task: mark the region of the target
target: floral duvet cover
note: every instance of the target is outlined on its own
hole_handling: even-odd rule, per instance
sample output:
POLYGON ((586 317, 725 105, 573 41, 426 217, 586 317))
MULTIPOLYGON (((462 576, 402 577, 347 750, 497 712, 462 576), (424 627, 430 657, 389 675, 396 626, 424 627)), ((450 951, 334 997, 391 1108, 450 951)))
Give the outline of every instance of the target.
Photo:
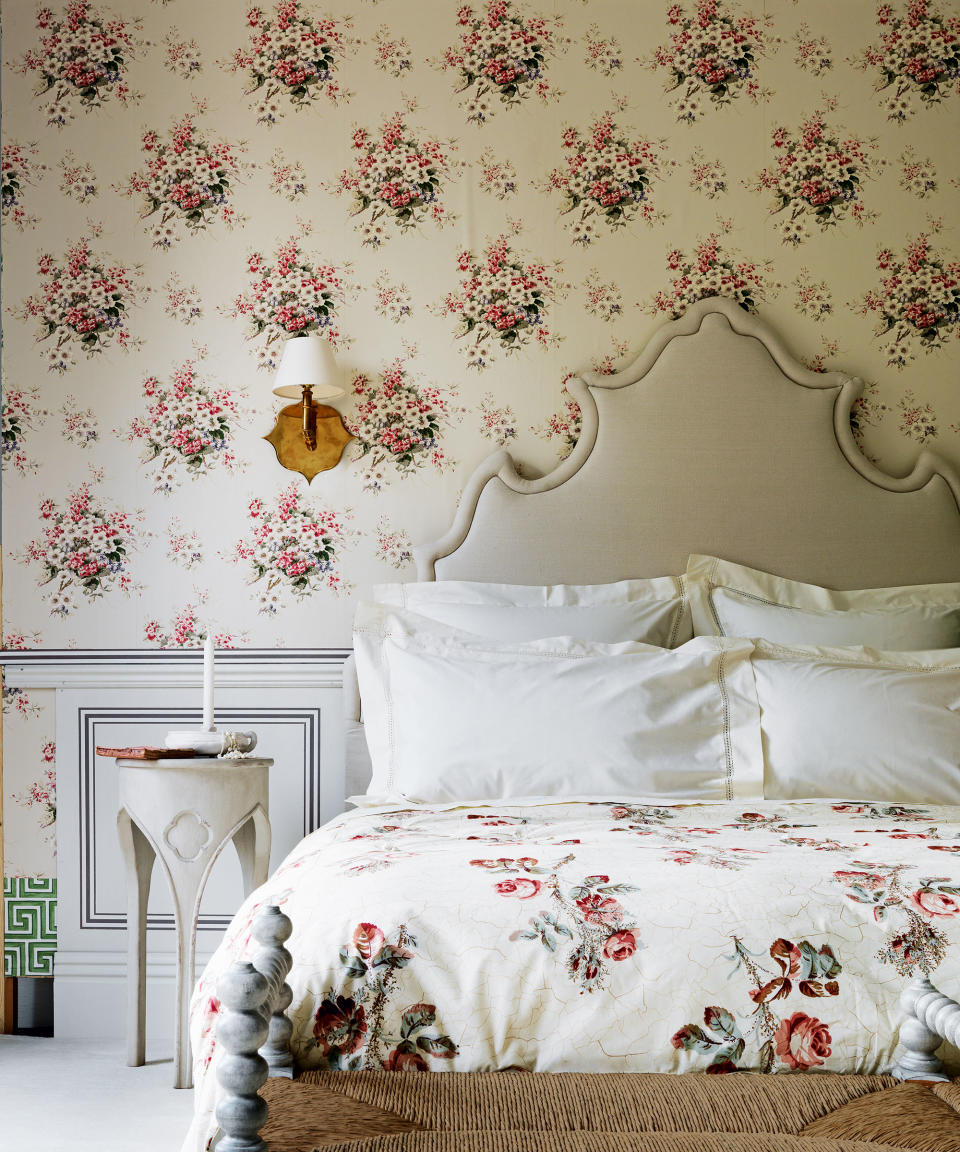
POLYGON ((664 806, 605 802, 443 810, 365 808, 345 814, 303 840, 266 883, 244 903, 194 991, 191 1030, 197 1082, 197 1115, 185 1148, 202 1150, 214 1131, 217 977, 232 961, 251 957, 250 923, 263 904, 278 903, 292 919, 294 1055, 309 1068, 474 1071, 516 1066, 535 1071, 882 1072, 889 1068, 896 1044, 899 993, 912 976, 927 971, 947 994, 960 993, 960 809, 810 802, 664 806))

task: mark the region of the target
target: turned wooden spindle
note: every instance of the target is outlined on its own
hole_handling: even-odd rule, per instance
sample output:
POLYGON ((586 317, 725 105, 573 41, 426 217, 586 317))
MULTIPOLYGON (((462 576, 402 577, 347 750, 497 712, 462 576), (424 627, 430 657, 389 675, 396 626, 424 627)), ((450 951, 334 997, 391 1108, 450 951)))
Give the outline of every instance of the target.
POLYGON ((232 965, 219 979, 217 989, 222 1008, 217 1028, 217 1042, 225 1052, 217 1064, 217 1079, 223 1091, 216 1108, 216 1119, 225 1136, 217 1146, 219 1152, 267 1152, 267 1145, 258 1135, 267 1118, 267 1104, 257 1093, 269 1075, 268 1064, 258 1051, 268 1036, 268 1024, 261 1010, 269 992, 268 980, 251 964, 244 962, 232 965))
POLYGON ((949 1080, 940 1061, 934 1054, 945 1040, 956 1046, 960 1040, 960 1004, 939 992, 924 974, 912 982, 901 995, 900 1003, 904 1016, 900 1027, 898 1048, 892 1074, 903 1080, 949 1080))
POLYGON ((292 1000, 292 992, 285 980, 292 966, 292 955, 283 945, 293 931, 292 921, 274 904, 260 910, 252 925, 252 936, 261 947, 253 959, 253 966, 266 978, 269 988, 266 1000, 262 1010, 268 1019, 268 1034, 266 1042, 260 1049, 260 1054, 268 1063, 270 1076, 292 1077, 294 1064, 290 1046, 293 1027, 285 1013, 292 1000))

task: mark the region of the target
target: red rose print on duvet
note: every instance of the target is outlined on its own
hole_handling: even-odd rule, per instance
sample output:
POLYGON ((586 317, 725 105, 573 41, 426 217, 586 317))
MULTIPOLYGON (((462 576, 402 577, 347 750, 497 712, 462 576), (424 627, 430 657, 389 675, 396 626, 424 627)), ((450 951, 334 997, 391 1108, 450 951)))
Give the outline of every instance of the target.
POLYGON ((603 988, 609 976, 608 964, 628 961, 641 946, 637 937, 637 925, 616 897, 639 890, 631 884, 611 882, 610 876, 599 874, 587 876, 578 884, 566 887, 559 874, 575 857, 569 854, 551 870, 533 858, 486 860, 472 860, 471 865, 495 871, 501 870, 517 874, 495 883, 495 891, 501 896, 523 902, 538 899, 550 904, 530 918, 528 928, 514 933, 510 939, 538 940, 551 953, 564 952, 564 965, 570 979, 586 993, 603 988))
POLYGON ((881 963, 890 964, 903 976, 914 976, 919 972, 929 976, 940 964, 947 952, 948 939, 939 925, 960 915, 960 885, 946 877, 927 877, 911 880, 905 874, 913 869, 911 865, 890 865, 853 861, 856 870, 839 870, 834 873, 835 880, 842 885, 846 898, 870 917, 873 922, 888 927, 885 945, 876 954, 881 963))
POLYGON ((826 998, 838 996, 841 964, 828 944, 817 948, 806 940, 795 943, 782 938, 770 945, 769 954, 776 967, 775 971, 762 965, 759 953, 750 952, 736 935, 732 960, 736 969, 745 971, 752 983, 748 996, 754 1007, 739 1014, 718 1005, 704 1008, 703 1026, 691 1022, 675 1032, 671 1042, 675 1049, 710 1057, 707 1073, 724 1073, 744 1069, 769 1073, 784 1068, 795 1071, 821 1066, 831 1054, 832 1035, 828 1026, 820 1020, 798 1010, 780 1020, 772 1005, 787 1000, 795 992, 807 998, 826 998), (748 1047, 756 1053, 742 1063, 748 1047))
POLYGON ((312 1045, 322 1053, 330 1070, 430 1071, 432 1060, 452 1060, 457 1054, 457 1046, 447 1035, 436 1029, 437 1006, 417 1001, 402 1009, 395 1007, 402 971, 416 960, 416 941, 404 924, 397 929, 394 943, 376 924, 361 921, 354 930, 351 942, 340 949, 341 979, 339 986, 328 990, 314 1014, 312 1045))

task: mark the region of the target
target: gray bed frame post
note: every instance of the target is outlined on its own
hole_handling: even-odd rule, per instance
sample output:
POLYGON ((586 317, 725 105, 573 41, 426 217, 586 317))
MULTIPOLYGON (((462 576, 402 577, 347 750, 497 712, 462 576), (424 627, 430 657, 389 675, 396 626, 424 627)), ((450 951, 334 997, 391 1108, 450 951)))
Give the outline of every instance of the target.
POLYGON ((951 1079, 944 1072, 942 1063, 934 1054, 944 1041, 956 1047, 960 1042, 960 1003, 940 993, 925 974, 914 980, 902 993, 900 1003, 903 1013, 899 1034, 899 1044, 891 1074, 902 1080, 932 1080, 945 1081, 951 1079))

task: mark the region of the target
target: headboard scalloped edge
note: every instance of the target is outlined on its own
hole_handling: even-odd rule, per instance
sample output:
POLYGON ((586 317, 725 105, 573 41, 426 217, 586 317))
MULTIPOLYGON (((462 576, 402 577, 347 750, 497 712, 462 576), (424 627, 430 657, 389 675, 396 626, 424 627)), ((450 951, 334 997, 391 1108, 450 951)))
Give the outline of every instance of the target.
POLYGON ((858 449, 850 423, 852 407, 863 392, 863 381, 838 372, 816 373, 806 368, 790 354, 778 335, 767 324, 728 298, 712 297, 698 301, 679 318, 662 325, 631 364, 618 373, 606 376, 590 372, 568 379, 567 390, 582 409, 582 431, 576 447, 557 468, 534 481, 521 476, 510 452, 502 448, 485 459, 466 483, 452 527, 440 538, 413 549, 419 581, 436 579, 436 562, 454 553, 468 537, 484 487, 496 477, 517 494, 534 495, 556 489, 578 473, 594 450, 599 430, 599 412, 591 389, 616 390, 638 383, 647 374, 673 339, 698 333, 705 322, 713 324, 712 318, 722 318, 736 334, 756 338, 767 350, 783 374, 802 388, 836 391, 833 431, 839 448, 850 467, 876 487, 891 492, 918 491, 936 477, 946 482, 960 514, 960 477, 946 461, 924 448, 910 473, 898 479, 875 467, 858 449))

